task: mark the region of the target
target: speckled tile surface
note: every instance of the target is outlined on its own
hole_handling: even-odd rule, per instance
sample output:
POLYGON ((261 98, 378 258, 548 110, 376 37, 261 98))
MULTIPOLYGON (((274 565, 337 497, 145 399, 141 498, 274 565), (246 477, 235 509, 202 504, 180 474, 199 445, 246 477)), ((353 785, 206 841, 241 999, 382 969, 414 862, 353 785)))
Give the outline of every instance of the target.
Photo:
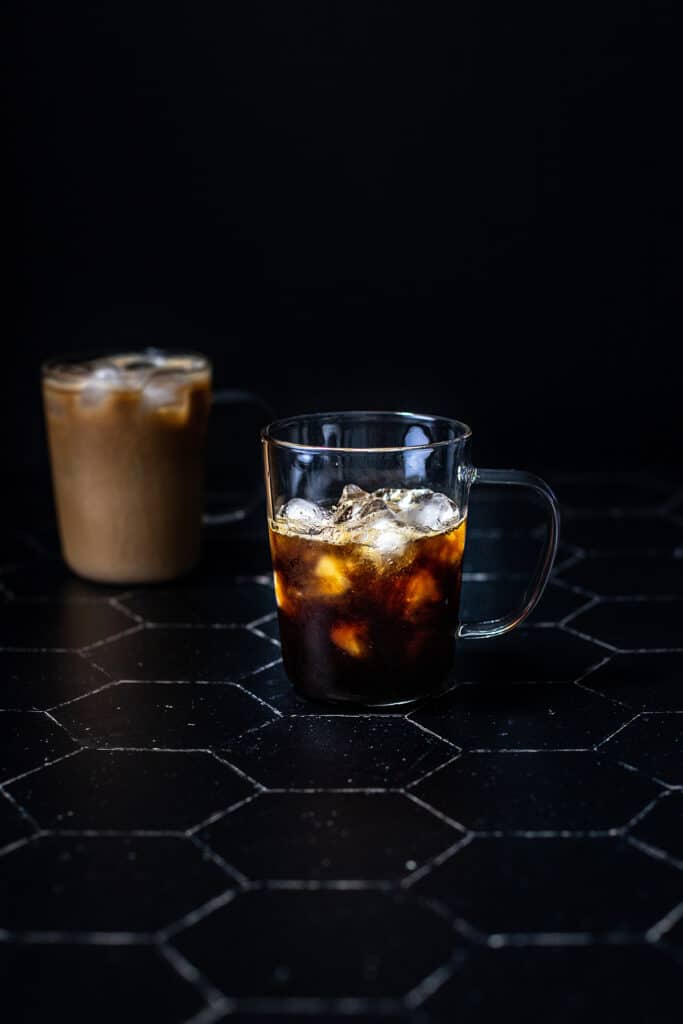
MULTIPOLYGON (((161 588, 99 588, 73 578, 61 567, 49 526, 6 531, 0 567, 0 990, 11 1021, 260 1022, 296 1020, 373 1022, 606 1021, 670 1024, 678 1020, 683 960, 683 522, 681 492, 667 480, 597 474, 552 478, 564 508, 563 539, 551 585, 528 625, 500 641, 460 642, 452 693, 414 708, 373 713, 308 704, 293 692, 283 672, 262 523, 209 535, 204 566, 189 580, 161 588)), ((488 493, 472 501, 462 614, 490 618, 518 600, 539 542, 537 522, 488 493)))

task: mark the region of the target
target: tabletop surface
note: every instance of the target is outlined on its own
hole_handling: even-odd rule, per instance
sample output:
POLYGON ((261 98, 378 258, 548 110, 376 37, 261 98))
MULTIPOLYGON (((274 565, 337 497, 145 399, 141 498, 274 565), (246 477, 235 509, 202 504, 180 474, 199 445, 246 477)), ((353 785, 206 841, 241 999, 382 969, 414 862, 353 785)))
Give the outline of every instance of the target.
MULTIPOLYGON (((460 642, 452 692, 437 702, 382 713, 310 704, 295 695, 283 673, 263 522, 211 530, 200 570, 182 583, 148 589, 101 588, 77 580, 62 569, 53 528, 34 511, 2 536, 0 557, 0 991, 11 1020, 192 1022, 297 1020, 374 1022, 603 1021, 672 1022, 679 1019, 683 942, 683 493, 665 477, 595 475, 552 477, 563 506, 562 539, 552 582, 529 623, 501 640, 460 642)), ((482 489, 470 512, 462 616, 498 615, 520 599, 541 535, 534 516, 482 489)))

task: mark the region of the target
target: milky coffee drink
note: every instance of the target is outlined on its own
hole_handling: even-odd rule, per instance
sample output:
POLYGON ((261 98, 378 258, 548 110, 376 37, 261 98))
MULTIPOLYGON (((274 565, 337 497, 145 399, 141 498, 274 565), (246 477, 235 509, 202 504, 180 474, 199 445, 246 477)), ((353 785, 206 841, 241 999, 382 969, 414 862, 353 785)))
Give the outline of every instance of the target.
POLYGON ((193 567, 199 558, 206 429, 211 398, 210 366, 204 356, 176 355, 152 350, 100 358, 81 363, 55 360, 43 369, 43 392, 54 489, 63 554, 68 566, 81 576, 97 581, 121 583, 153 582, 171 579, 193 567))
POLYGON ((453 659, 455 630, 457 626, 466 523, 455 504, 447 496, 424 489, 382 489, 369 493, 353 485, 346 485, 337 504, 328 509, 299 498, 290 499, 270 522, 270 537, 283 657, 288 676, 303 693, 312 698, 373 704, 390 704, 412 699, 415 693, 433 694, 443 688, 453 659))

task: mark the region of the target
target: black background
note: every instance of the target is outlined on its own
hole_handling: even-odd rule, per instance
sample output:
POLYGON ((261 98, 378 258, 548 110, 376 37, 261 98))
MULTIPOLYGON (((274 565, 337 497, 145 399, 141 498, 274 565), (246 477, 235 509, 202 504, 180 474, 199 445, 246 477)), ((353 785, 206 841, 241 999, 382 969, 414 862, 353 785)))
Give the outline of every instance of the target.
POLYGON ((37 381, 39 360, 58 351, 147 344, 192 346, 213 356, 219 384, 260 390, 280 413, 330 408, 397 407, 454 415, 473 424, 478 463, 540 467, 647 468, 677 461, 682 438, 673 311, 677 120, 672 95, 677 57, 667 4, 625 1, 578 5, 267 2, 162 5, 27 0, 14 6, 6 39, 9 63, 10 272, 7 311, 6 459, 20 468, 39 469, 45 464, 37 381))

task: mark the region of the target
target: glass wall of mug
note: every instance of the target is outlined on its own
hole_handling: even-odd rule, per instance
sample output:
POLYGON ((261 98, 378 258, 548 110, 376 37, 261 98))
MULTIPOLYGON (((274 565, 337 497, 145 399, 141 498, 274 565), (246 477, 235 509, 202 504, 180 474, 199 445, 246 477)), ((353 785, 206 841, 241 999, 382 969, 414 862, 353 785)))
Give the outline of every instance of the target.
POLYGON ((453 419, 398 412, 346 412, 294 417, 273 423, 263 431, 269 533, 284 666, 291 681, 300 692, 313 699, 378 706, 406 703, 442 692, 454 684, 451 673, 456 636, 496 636, 518 625, 530 612, 543 591, 556 550, 559 519, 555 497, 545 483, 532 475, 512 470, 474 470, 470 460, 470 427, 453 419), (477 478, 489 483, 522 485, 545 499, 549 527, 542 555, 522 607, 493 622, 465 624, 460 621, 459 606, 470 488, 477 478))

